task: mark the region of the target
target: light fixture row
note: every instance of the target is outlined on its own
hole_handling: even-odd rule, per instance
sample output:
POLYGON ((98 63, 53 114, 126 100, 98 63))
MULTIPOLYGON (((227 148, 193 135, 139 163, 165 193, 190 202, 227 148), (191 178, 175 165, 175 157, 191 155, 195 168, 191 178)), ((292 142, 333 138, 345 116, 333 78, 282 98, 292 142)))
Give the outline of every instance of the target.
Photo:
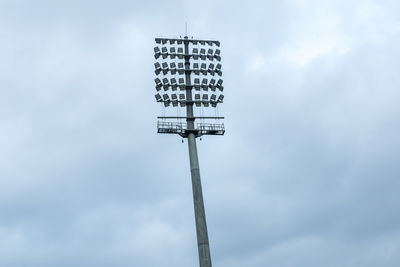
POLYGON ((210 40, 206 40, 188 39, 175 39, 159 38, 155 38, 155 42, 158 44, 166 44, 168 43, 172 45, 176 43, 179 45, 179 44, 183 44, 186 41, 193 44, 194 45, 198 45, 198 44, 202 45, 206 45, 211 46, 215 45, 218 47, 220 46, 220 42, 218 41, 210 40))
MULTIPOLYGON (((217 74, 222 77, 222 70, 221 72, 222 65, 219 63, 215 65, 216 64, 210 63, 207 68, 207 63, 193 63, 192 68, 187 71, 193 72, 196 75, 200 75, 200 74, 204 75, 211 74, 213 77, 216 73, 217 74)), ((155 74, 158 75, 162 72, 164 76, 165 75, 169 72, 172 74, 184 74, 185 70, 184 63, 180 62, 179 63, 171 62, 169 65, 167 62, 163 62, 161 65, 158 61, 154 64, 155 68, 155 74)))
MULTIPOLYGON (((159 102, 163 103, 165 107, 166 107, 170 106, 171 102, 174 107, 178 106, 178 104, 182 107, 186 106, 187 102, 185 98, 185 94, 182 93, 178 95, 179 94, 171 94, 171 98, 168 94, 164 94, 162 95, 158 93, 155 96, 157 102, 159 102)), ((218 103, 223 103, 224 95, 220 94, 217 99, 217 94, 212 94, 209 99, 208 94, 199 95, 201 94, 195 94, 193 103, 197 106, 199 107, 202 105, 206 107, 210 105, 213 107, 216 107, 218 103)))
POLYGON ((213 61, 215 58, 217 61, 221 61, 221 52, 220 48, 215 50, 211 49, 205 50, 207 49, 201 48, 200 51, 197 47, 192 49, 192 54, 184 54, 183 47, 170 47, 169 50, 165 47, 160 48, 158 47, 154 47, 154 55, 155 59, 157 59, 161 56, 165 60, 168 56, 172 59, 176 58, 176 57, 183 60, 184 56, 189 56, 196 60, 199 59, 205 60, 207 59, 213 61))
MULTIPOLYGON (((170 88, 174 91, 179 87, 180 90, 185 90, 186 88, 185 82, 183 78, 179 78, 178 81, 175 77, 170 79, 166 78, 161 79, 157 78, 154 80, 156 84, 156 90, 159 91, 163 88, 165 92, 166 91, 170 88)), ((190 86, 196 90, 200 90, 201 89, 207 92, 209 88, 212 91, 216 91, 216 89, 220 90, 222 92, 224 88, 222 84, 223 84, 223 80, 221 79, 220 78, 217 82, 213 77, 209 82, 207 78, 203 78, 201 82, 199 78, 195 78, 193 81, 193 85, 190 86)))

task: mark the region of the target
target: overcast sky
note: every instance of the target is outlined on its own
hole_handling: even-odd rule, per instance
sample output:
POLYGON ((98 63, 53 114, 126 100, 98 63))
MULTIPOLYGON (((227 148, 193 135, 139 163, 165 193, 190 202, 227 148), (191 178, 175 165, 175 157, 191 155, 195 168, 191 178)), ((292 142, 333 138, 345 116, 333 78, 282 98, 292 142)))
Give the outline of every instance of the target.
POLYGON ((155 267, 198 266, 197 252, 187 145, 177 136, 156 134, 156 118, 161 111, 154 98, 154 37, 178 37, 184 34, 186 21, 190 37, 221 40, 225 100, 219 115, 225 115, 226 136, 206 136, 198 145, 212 259, 214 267, 354 267, 400 267, 400 48, 400 1, 352 0, 217 1, 47 0, 0 0, 0 267, 155 267))

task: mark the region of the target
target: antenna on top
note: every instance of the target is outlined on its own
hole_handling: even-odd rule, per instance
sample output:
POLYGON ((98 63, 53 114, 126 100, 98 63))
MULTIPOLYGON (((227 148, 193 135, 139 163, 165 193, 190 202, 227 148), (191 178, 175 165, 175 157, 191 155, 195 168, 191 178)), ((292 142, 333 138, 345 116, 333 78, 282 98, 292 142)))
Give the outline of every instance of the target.
POLYGON ((185 22, 185 36, 187 36, 187 22, 185 22))

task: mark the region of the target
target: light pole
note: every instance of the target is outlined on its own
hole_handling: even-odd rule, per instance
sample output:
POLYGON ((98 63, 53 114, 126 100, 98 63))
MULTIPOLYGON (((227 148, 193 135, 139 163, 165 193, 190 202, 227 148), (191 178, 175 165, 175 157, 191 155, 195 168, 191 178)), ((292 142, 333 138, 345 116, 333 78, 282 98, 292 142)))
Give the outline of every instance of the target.
POLYGON ((189 39, 186 35, 184 38, 174 39, 159 38, 155 39, 157 45, 154 49, 156 59, 162 58, 163 63, 155 62, 155 72, 157 76, 162 75, 163 77, 155 79, 157 93, 155 97, 157 102, 161 102, 165 107, 169 107, 182 108, 186 108, 186 116, 166 116, 158 117, 157 129, 158 133, 177 134, 188 140, 188 144, 191 174, 196 228, 198 250, 200 267, 212 267, 202 190, 198 157, 196 142, 196 138, 205 135, 221 135, 225 133, 224 123, 199 123, 195 124, 195 120, 220 120, 224 117, 210 116, 195 116, 194 107, 201 109, 204 107, 216 109, 218 104, 223 102, 223 82, 220 78, 217 82, 213 77, 208 82, 207 76, 222 76, 221 66, 220 62, 221 58, 219 49, 212 49, 213 46, 220 47, 219 41, 189 39), (185 119, 187 123, 181 123, 179 119, 185 119), (178 86, 180 91, 184 93, 177 94, 178 86), (159 93, 164 88, 163 96, 159 93), (194 100, 192 93, 195 89, 194 100), (208 92, 212 94, 208 99, 208 92), (200 76, 203 76, 200 84, 200 76), (168 94, 170 88, 172 93, 168 94), (214 65, 214 61, 219 62, 214 65))

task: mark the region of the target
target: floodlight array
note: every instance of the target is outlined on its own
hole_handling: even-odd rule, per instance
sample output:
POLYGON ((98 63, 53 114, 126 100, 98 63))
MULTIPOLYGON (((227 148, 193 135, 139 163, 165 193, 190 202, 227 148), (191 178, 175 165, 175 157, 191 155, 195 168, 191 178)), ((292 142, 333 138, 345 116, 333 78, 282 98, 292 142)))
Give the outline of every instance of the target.
POLYGON ((155 85, 157 92, 155 96, 157 102, 163 103, 165 107, 171 106, 175 107, 179 106, 183 107, 189 104, 199 107, 216 107, 218 103, 223 103, 223 81, 220 77, 222 76, 221 53, 219 48, 220 44, 218 41, 185 39, 177 39, 155 38, 156 44, 161 45, 154 47, 154 56, 157 61, 154 65, 156 74, 155 85), (185 91, 193 89, 196 91, 193 96, 191 102, 187 101, 185 91), (186 54, 183 44, 190 44, 186 54), (190 83, 186 83, 187 73, 191 79, 190 83), (177 90, 185 92, 177 93, 177 90))

